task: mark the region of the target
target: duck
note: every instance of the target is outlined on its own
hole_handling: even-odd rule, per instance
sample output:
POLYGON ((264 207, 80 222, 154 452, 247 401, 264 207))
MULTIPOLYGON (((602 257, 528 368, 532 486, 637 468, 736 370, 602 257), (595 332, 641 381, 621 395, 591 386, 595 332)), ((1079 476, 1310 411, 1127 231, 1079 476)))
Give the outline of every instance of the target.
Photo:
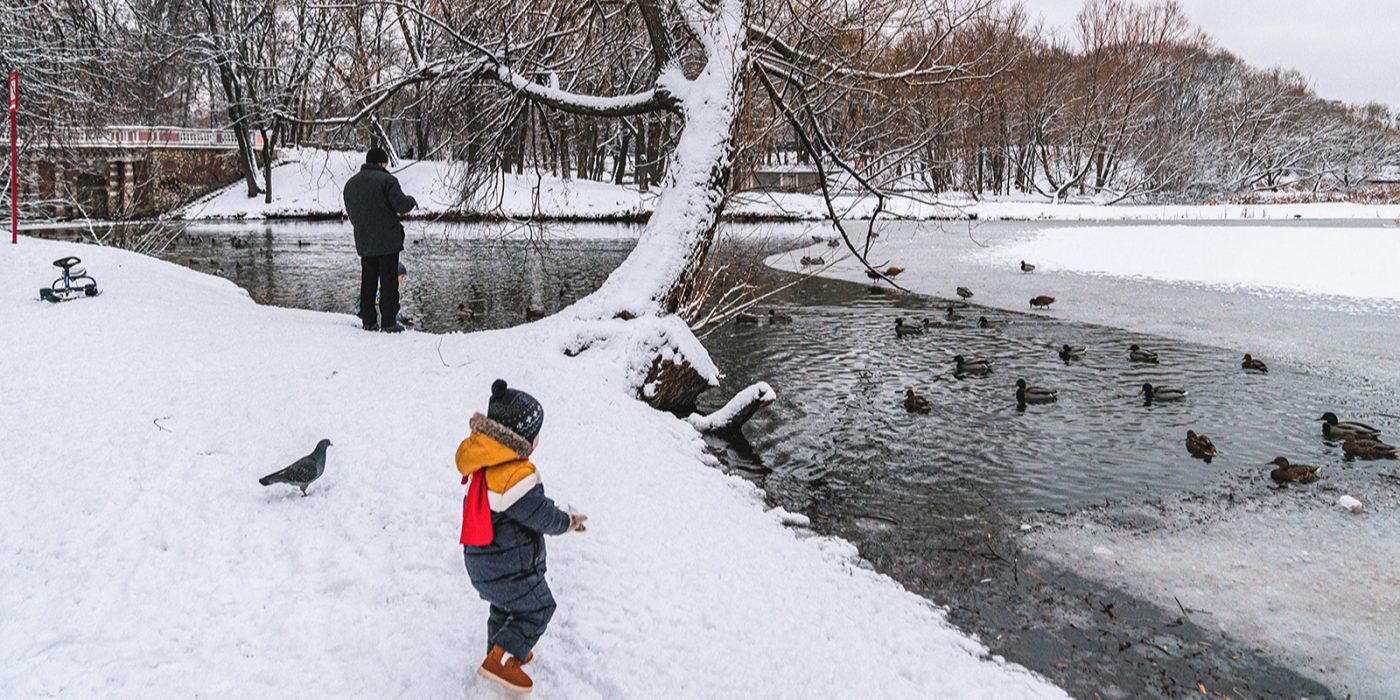
POLYGON ((793 320, 793 316, 780 312, 775 309, 769 309, 767 316, 768 321, 770 324, 777 323, 791 323, 793 320))
POLYGON ((802 256, 800 259, 800 265, 806 266, 823 265, 825 262, 823 258, 819 256, 817 257, 802 256))
POLYGON ((1184 399, 1187 395, 1187 391, 1177 388, 1165 386, 1155 387, 1150 383, 1144 383, 1141 388, 1140 394, 1146 398, 1146 402, 1150 403, 1154 401, 1174 401, 1184 399))
POLYGON ((1129 361, 1142 363, 1159 364, 1157 353, 1143 349, 1138 344, 1131 344, 1129 350, 1129 361))
POLYGON ((970 298, 974 296, 973 292, 969 288, 962 286, 956 287, 956 294, 961 298, 965 300, 970 298))
POLYGON ((985 329, 994 327, 998 323, 988 319, 987 317, 983 316, 978 316, 978 324, 979 328, 985 329))
POLYGON ((867 268, 864 272, 867 277, 872 280, 878 281, 883 277, 879 271, 872 268, 867 268))
POLYGON ((922 322, 922 326, 927 329, 928 328, 939 328, 944 325, 942 322, 931 319, 924 319, 922 322))
POLYGON ((759 319, 755 315, 744 312, 740 312, 735 317, 735 323, 742 324, 757 324, 759 319))
POLYGON ((1086 351, 1084 347, 1077 346, 1073 347, 1065 343, 1058 351, 1059 358, 1066 362, 1081 359, 1086 351))
POLYGON ((1253 358, 1250 353, 1246 353, 1243 358, 1242 365, 1243 369, 1256 371, 1267 374, 1268 370, 1267 366, 1263 361, 1253 358))
POLYGON ((1344 440, 1350 437, 1357 437, 1375 440, 1381 435, 1379 430, 1363 423, 1357 422, 1339 422, 1338 418, 1333 412, 1326 412, 1318 420, 1323 421, 1322 430, 1324 436, 1328 438, 1344 440))
POLYGON ((1364 460, 1387 459, 1397 459, 1397 447, 1372 438, 1350 437, 1345 440, 1343 446, 1345 457, 1349 461, 1359 457, 1364 460))
POLYGON ((1209 464, 1216 455, 1216 449, 1212 442, 1207 436, 1199 435, 1192 430, 1188 430, 1186 436, 1185 443, 1188 453, 1193 457, 1203 459, 1205 463, 1209 464))
POLYGON ((946 310, 946 318, 950 321, 964 320, 963 316, 957 312, 954 306, 950 304, 946 310))
POLYGON ((1285 457, 1278 457, 1267 464, 1276 466, 1270 473, 1270 477, 1277 483, 1311 483, 1318 480, 1320 473, 1320 467, 1300 464, 1291 464, 1285 457))
POLYGON ((1016 398, 1019 406, 1030 404, 1045 404, 1057 401, 1057 390, 1033 386, 1028 386, 1024 379, 1018 379, 1015 385, 1017 389, 1016 398))
POLYGON ((896 319, 895 323, 896 337, 901 338, 912 335, 921 335, 924 331, 924 327, 906 324, 904 318, 901 317, 896 319))
POLYGON ((833 249, 839 247, 841 243, 839 239, 833 238, 828 241, 827 244, 828 247, 833 249))
POLYGON ((924 397, 915 393, 912 389, 906 389, 906 394, 903 402, 903 406, 908 412, 926 414, 931 412, 932 408, 931 403, 924 397))
POLYGON ((1055 302, 1055 298, 1044 295, 1040 295, 1030 299, 1030 306, 1033 308, 1047 308, 1055 302))
POLYGON ((957 355, 953 358, 956 364, 955 371, 955 375, 984 375, 991 372, 991 363, 987 360, 973 357, 969 358, 962 355, 957 355))
POLYGON ((1031 273, 1036 269, 1036 265, 1027 263, 1026 261, 1022 260, 1020 263, 1020 268, 1023 273, 1031 273))

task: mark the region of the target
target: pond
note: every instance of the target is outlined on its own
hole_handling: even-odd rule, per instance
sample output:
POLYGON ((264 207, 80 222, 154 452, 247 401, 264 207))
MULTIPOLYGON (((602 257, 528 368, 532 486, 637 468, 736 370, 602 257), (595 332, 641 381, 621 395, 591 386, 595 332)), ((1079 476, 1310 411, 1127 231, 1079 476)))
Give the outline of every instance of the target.
MULTIPOLYGON (((1333 481, 1370 478, 1375 463, 1341 464, 1339 447, 1321 441, 1316 417, 1326 409, 1361 417, 1394 412, 1394 377, 1312 371, 1306 363, 1274 362, 1268 375, 1244 372, 1236 350, 1003 308, 960 305, 949 320, 950 300, 898 293, 882 287, 812 278, 776 296, 770 303, 792 314, 792 323, 722 326, 705 335, 704 342, 725 374, 728 393, 759 380, 773 384, 781 400, 749 424, 751 442, 714 442, 728 468, 762 486, 773 504, 812 516, 814 530, 849 538, 878 569, 949 609, 952 621, 980 635, 994 651, 1058 680, 1076 695, 1194 692, 1197 680, 1256 694, 1327 695, 1327 688, 1215 633, 1132 597, 1039 562, 1022 561, 1016 537, 1027 513, 1065 512, 1109 501, 1147 503, 1171 493, 1267 489, 1265 462, 1280 454, 1306 463, 1326 462, 1333 481), (1057 403, 1018 410, 1013 383, 1019 378, 1060 391, 1057 403), (1211 465, 1189 458, 1182 443, 1187 429, 1212 436, 1221 454, 1211 465), (1144 382, 1188 388, 1186 401, 1147 405, 1137 393, 1144 382), (983 357, 994 363, 990 376, 958 378, 952 371, 954 354, 983 357), (893 329, 895 319, 940 321, 921 335, 899 339, 893 329), (930 399, 930 414, 910 414, 900 403, 907 388, 930 399), (1160 366, 1129 363, 1128 346, 1135 343, 1159 353, 1160 366), (1062 343, 1090 348, 1081 360, 1065 362, 1054 352, 1062 343), (1209 655, 1152 651, 1193 648, 1202 643, 1223 652, 1209 655)), ((520 231, 479 224, 413 224, 403 259, 409 269, 404 308, 420 330, 438 332, 505 327, 561 308, 597 287, 630 250, 638 229, 621 224, 553 226, 541 240, 523 240, 520 231)), ((337 222, 274 222, 191 226, 159 257, 229 278, 265 304, 349 313, 356 291, 358 263, 345 225, 337 222)), ((757 257, 802 244, 817 225, 729 226, 737 247, 757 257)), ((1038 224, 1006 222, 978 226, 981 238, 1027 231, 1038 224)), ((1109 292, 1125 297, 1144 294, 1141 284, 1125 283, 1109 292)), ((1340 324, 1332 335, 1366 334, 1363 324, 1340 324)), ((729 396, 712 391, 701 407, 716 408, 729 396)), ((42 236, 77 237, 72 228, 42 232, 42 236)), ((788 273, 769 271, 767 282, 787 281, 788 273)))

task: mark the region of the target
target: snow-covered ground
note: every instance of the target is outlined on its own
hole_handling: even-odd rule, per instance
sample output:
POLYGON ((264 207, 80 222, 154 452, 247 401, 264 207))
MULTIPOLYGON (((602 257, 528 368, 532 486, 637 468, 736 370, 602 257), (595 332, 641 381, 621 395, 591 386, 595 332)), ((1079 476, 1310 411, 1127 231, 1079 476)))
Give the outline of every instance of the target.
MULTIPOLYGON (((538 216, 571 219, 630 219, 651 213, 657 193, 641 193, 632 187, 583 179, 565 181, 549 175, 508 175, 494 196, 461 205, 459 181, 449 161, 405 161, 392 169, 406 192, 418 198, 421 207, 412 214, 422 218, 482 211, 512 217, 538 216)), ((1400 206, 1341 203, 1234 205, 1100 205, 1089 203, 1053 203, 1043 198, 1025 197, 972 199, 964 195, 949 193, 937 196, 897 197, 887 202, 887 213, 911 220, 976 218, 980 220, 1182 220, 1393 219, 1400 217, 1400 206)), ((273 172, 274 201, 268 205, 261 197, 249 198, 242 183, 225 188, 174 212, 184 219, 243 219, 340 216, 343 211, 341 187, 363 162, 363 153, 306 149, 286 149, 273 172)), ((746 192, 734 195, 725 211, 729 216, 821 220, 829 216, 825 201, 815 194, 746 192)), ((877 207, 875 198, 846 194, 836 197, 835 209, 843 219, 869 218, 877 207)))
POLYGON ((0 517, 0 688, 13 697, 497 697, 473 672, 484 651, 486 607, 469 586, 458 545, 461 487, 451 456, 497 376, 538 396, 547 412, 537 461, 550 496, 589 517, 589 531, 551 539, 549 577, 560 606, 530 668, 542 697, 1016 697, 1061 695, 1044 680, 992 657, 925 601, 861 566, 852 547, 784 524, 802 521, 765 508, 753 486, 715 470, 694 427, 632 399, 623 367, 634 322, 581 322, 559 317, 511 330, 466 335, 368 334, 350 316, 257 306, 228 281, 122 251, 25 238, 0 250, 0 377, 0 436, 8 468, 0 517), (51 259, 78 254, 105 291, 99 297, 50 306, 36 292, 54 276, 51 259), (256 479, 304 454, 321 438, 332 439, 325 475, 304 499, 287 487, 261 488, 256 479), (560 351, 581 333, 602 330, 614 336, 572 359, 560 351))

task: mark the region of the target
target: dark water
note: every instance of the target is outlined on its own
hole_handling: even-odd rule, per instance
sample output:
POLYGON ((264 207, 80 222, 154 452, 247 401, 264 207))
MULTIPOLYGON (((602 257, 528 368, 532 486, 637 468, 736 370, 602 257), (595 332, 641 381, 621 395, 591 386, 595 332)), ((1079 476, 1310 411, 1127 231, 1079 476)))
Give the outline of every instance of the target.
MULTIPOLYGON (((1376 463, 1342 463, 1339 449, 1322 441, 1316 417, 1325 410, 1366 418, 1392 430, 1400 423, 1375 416, 1393 408, 1385 385, 1323 377, 1279 364, 1267 375, 1245 373, 1234 351, 1027 314, 972 307, 959 310, 969 320, 946 322, 947 300, 873 292, 861 285, 812 279, 773 300, 796 318, 792 324, 720 326, 704 340, 726 375, 725 392, 767 380, 781 399, 745 429, 753 444, 715 443, 731 467, 761 485, 774 503, 812 516, 814 529, 850 539, 878 569, 948 608, 953 622, 978 634, 996 652, 1057 680, 1077 696, 1129 696, 1197 693, 1196 682, 1253 695, 1328 695, 1327 689, 1171 612, 1020 555, 1017 534, 1026 514, 1035 511, 1063 512, 1109 501, 1144 503, 1181 490, 1227 497, 1236 490, 1269 490, 1265 462, 1278 455, 1326 467, 1329 480, 1363 479, 1377 471, 1376 463), (1013 384, 1017 378, 1060 390, 1058 403, 1017 411, 1013 384), (1188 458, 1182 442, 1187 428, 1213 437, 1221 455, 1210 465, 1188 458), (1144 381, 1188 389, 1186 401, 1146 406, 1136 392, 1144 381), (952 372, 954 354, 990 358, 996 369, 987 377, 958 379, 952 372), (901 341, 892 330, 895 318, 942 320, 946 325, 901 341), (930 399, 932 414, 911 415, 900 406, 906 387, 930 399), (1160 353, 1161 366, 1132 365, 1126 358, 1132 342, 1160 353), (1066 364, 1052 350, 1064 343, 1089 347, 1083 360, 1066 364), (997 323, 988 330, 975 326, 980 314, 997 323)), ((633 228, 552 237, 547 245, 520 240, 484 226, 457 224, 410 229, 404 309, 424 331, 474 330, 516 325, 537 312, 554 312, 597 287, 632 247, 633 228)), ((234 280, 261 303, 348 313, 356 292, 358 262, 343 223, 280 223, 191 228, 159 256, 234 280)), ((743 245, 758 254, 790 241, 748 235, 743 245)), ((717 407, 729 396, 712 391, 702 406, 717 407)))

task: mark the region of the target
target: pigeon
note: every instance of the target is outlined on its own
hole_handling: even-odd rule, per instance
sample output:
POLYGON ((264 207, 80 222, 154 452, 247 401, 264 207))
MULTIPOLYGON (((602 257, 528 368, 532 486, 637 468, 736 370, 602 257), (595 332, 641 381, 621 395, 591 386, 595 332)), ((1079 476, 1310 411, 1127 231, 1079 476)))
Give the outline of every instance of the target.
POLYGON ((285 468, 264 477, 259 480, 262 485, 266 486, 276 483, 284 483, 299 487, 304 497, 309 485, 321 476, 325 469, 326 448, 332 445, 330 439, 322 439, 316 446, 312 453, 299 459, 285 468))

